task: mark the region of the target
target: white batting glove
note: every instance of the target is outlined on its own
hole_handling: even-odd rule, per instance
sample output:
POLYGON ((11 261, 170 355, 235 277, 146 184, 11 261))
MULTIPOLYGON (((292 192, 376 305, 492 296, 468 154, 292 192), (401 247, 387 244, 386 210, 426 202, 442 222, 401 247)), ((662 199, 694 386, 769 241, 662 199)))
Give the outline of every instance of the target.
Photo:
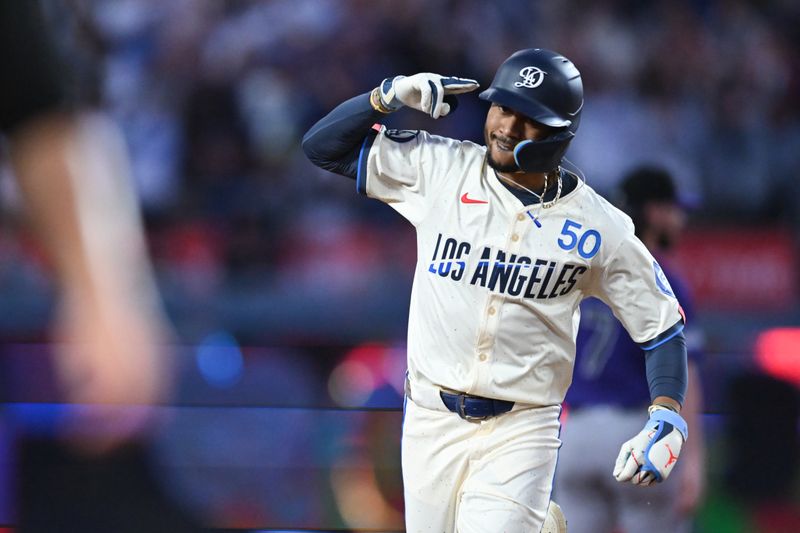
POLYGON ((620 482, 630 482, 635 485, 647 486, 653 483, 665 480, 673 469, 688 434, 687 424, 679 414, 665 407, 656 405, 650 407, 650 417, 643 430, 633 438, 622 445, 613 472, 614 477, 620 482))
POLYGON ((444 101, 444 96, 465 93, 476 89, 480 86, 476 80, 454 77, 446 77, 431 73, 420 73, 408 77, 400 76, 385 79, 379 87, 381 103, 390 111, 394 111, 405 105, 426 113, 435 119, 447 115, 451 110, 451 105, 444 101))

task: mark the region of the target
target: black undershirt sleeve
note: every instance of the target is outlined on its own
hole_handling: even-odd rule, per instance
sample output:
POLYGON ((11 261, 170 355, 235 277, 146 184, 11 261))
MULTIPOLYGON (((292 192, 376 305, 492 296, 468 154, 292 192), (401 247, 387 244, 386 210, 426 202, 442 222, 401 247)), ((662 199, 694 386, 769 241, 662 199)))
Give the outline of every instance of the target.
POLYGON ((652 400, 659 396, 667 396, 677 401, 682 405, 684 401, 688 382, 688 365, 686 344, 683 332, 680 330, 656 346, 645 351, 645 359, 646 373, 652 400))
POLYGON ((339 105, 314 125, 304 136, 302 142, 303 151, 312 163, 326 170, 355 179, 357 177, 360 155, 372 144, 370 142, 378 132, 371 127, 385 115, 373 109, 369 101, 369 92, 350 99, 339 105))

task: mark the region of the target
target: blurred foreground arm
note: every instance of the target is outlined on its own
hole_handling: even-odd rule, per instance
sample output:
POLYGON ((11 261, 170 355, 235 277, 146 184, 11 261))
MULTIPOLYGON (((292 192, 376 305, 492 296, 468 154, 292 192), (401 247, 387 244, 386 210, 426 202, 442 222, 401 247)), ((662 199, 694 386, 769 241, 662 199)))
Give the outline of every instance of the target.
MULTIPOLYGON (((128 174, 127 153, 118 128, 102 114, 50 112, 33 119, 16 129, 10 137, 11 159, 31 224, 54 266, 60 292, 57 334, 64 343, 57 346, 56 365, 67 400, 78 403, 148 405, 163 399, 168 378, 161 351, 166 337, 161 309, 148 262, 139 213, 128 174)), ((102 449, 123 441, 144 428, 151 417, 150 409, 144 408, 103 414, 101 409, 92 422, 103 424, 104 437, 91 437, 88 447, 102 449)))
POLYGON ((128 154, 118 127, 104 114, 91 111, 70 97, 70 73, 58 52, 40 2, 0 2, 0 87, 4 88, 0 105, 0 128, 7 138, 11 162, 25 205, 25 213, 53 267, 58 288, 58 320, 55 330, 55 365, 66 402, 96 405, 89 410, 78 406, 68 411, 72 416, 64 429, 72 440, 89 450, 106 450, 139 434, 152 420, 151 404, 162 400, 169 379, 163 355, 166 328, 146 252, 142 226, 129 174, 128 154), (120 404, 142 406, 121 409, 120 404))

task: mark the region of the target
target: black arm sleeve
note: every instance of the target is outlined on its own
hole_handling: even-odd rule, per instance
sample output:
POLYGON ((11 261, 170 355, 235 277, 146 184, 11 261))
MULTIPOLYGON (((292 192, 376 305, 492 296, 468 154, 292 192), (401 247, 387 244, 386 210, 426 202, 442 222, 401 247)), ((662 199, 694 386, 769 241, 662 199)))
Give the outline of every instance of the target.
POLYGON ((0 130, 8 133, 28 120, 62 105, 66 101, 67 90, 63 71, 38 1, 0 1, 0 90, 3 94, 0 98, 0 130))
POLYGON ((684 401, 688 380, 688 368, 686 342, 683 332, 679 331, 663 342, 645 352, 645 360, 646 372, 652 401, 659 396, 667 396, 677 401, 682 405, 684 401))
POLYGON ((304 136, 302 142, 303 151, 312 163, 326 170, 355 179, 358 175, 359 161, 368 150, 377 132, 371 127, 384 115, 373 109, 369 101, 369 92, 350 99, 341 104, 314 125, 304 136))

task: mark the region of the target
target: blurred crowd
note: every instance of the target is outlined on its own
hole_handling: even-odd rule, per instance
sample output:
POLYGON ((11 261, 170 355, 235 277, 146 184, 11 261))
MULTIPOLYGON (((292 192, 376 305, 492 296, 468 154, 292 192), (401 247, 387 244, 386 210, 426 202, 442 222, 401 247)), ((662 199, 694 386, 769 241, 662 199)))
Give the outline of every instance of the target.
MULTIPOLYGON (((661 162, 677 174, 685 200, 698 207, 697 217, 713 222, 786 224, 798 229, 798 184, 795 155, 800 149, 800 45, 796 31, 800 10, 795 2, 738 0, 634 2, 629 0, 552 2, 409 1, 333 0, 122 0, 118 1, 60 0, 50 4, 71 64, 77 68, 75 92, 106 107, 123 127, 132 153, 134 173, 165 298, 183 336, 199 340, 221 322, 248 341, 260 343, 307 338, 348 341, 372 337, 402 337, 414 252, 412 231, 384 205, 356 198, 353 183, 310 166, 299 149, 299 138, 321 116, 344 99, 369 90, 387 76, 425 71, 472 77, 487 87, 499 63, 514 49, 541 46, 561 51, 579 65, 587 91, 581 128, 568 156, 597 190, 611 195, 621 174, 641 161, 661 162), (358 317, 372 316, 369 326, 358 317)), ((23 337, 35 331, 47 310, 47 285, 36 269, 37 258, 9 222, 1 228, 0 309, 15 306, 16 325, 4 324, 4 334, 23 337)), ((441 134, 481 142, 486 105, 471 95, 463 98, 457 114, 435 123, 416 113, 400 113, 386 120, 393 127, 429 129, 441 134)), ((13 214, 14 195, 6 185, 3 200, 13 214)))

